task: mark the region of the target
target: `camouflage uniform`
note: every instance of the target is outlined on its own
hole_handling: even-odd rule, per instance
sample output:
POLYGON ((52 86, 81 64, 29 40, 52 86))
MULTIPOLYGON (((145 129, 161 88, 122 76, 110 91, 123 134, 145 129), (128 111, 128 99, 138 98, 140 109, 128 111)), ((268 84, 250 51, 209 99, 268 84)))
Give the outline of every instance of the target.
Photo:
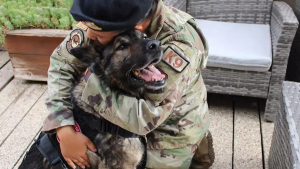
MULTIPOLYGON (((206 100, 206 89, 201 74, 201 70, 205 68, 207 60, 208 50, 207 44, 201 32, 197 27, 193 18, 189 15, 174 8, 165 6, 161 0, 158 0, 157 9, 150 25, 148 34, 150 38, 160 40, 164 51, 163 60, 156 66, 168 75, 167 85, 163 93, 158 94, 146 93, 145 96, 148 100, 138 99, 124 95, 117 91, 111 90, 93 74, 90 77, 83 92, 82 100, 93 107, 101 116, 125 129, 134 133, 147 136, 148 146, 147 168, 189 168, 193 157, 202 139, 207 132, 209 127, 208 107, 206 100)), ((67 47, 71 39, 69 35, 54 52, 51 57, 51 62, 49 70, 48 86, 49 98, 46 102, 47 106, 51 113, 46 119, 44 124, 43 131, 48 132, 54 132, 56 128, 67 125, 74 125, 74 121, 71 109, 70 98, 70 90, 74 80, 86 69, 85 65, 80 62, 68 52, 67 47)), ((89 40, 86 36, 86 29, 75 28, 82 32, 82 45, 89 45, 89 40)))

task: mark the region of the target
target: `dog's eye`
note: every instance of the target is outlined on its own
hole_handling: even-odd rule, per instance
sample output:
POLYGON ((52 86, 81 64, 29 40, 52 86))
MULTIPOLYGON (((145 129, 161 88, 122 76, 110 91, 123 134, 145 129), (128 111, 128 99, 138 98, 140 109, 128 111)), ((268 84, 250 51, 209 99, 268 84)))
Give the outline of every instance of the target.
POLYGON ((117 50, 124 50, 127 46, 128 45, 122 44, 115 49, 117 50))
POLYGON ((142 40, 143 39, 147 39, 148 37, 147 36, 143 36, 142 40))

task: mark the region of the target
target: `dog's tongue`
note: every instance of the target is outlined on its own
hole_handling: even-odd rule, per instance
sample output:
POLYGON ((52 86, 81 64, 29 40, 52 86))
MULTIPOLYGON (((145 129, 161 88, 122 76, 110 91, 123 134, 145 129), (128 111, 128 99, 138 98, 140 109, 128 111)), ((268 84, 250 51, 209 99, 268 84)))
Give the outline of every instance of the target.
POLYGON ((164 77, 165 79, 165 75, 160 72, 155 66, 151 65, 150 65, 144 69, 140 70, 139 74, 141 78, 148 82, 151 81, 158 81, 163 79, 164 77))

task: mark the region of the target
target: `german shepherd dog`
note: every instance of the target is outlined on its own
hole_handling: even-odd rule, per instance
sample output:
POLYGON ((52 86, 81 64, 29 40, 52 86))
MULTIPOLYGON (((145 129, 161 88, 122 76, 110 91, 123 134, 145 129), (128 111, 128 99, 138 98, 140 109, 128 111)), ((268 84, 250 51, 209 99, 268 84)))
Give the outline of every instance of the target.
MULTIPOLYGON (((166 75, 153 65, 159 63, 163 54, 159 41, 149 39, 143 32, 132 30, 123 33, 114 38, 114 40, 104 47, 92 45, 85 47, 74 48, 70 51, 75 57, 89 66, 89 68, 100 80, 105 82, 110 88, 120 90, 125 94, 138 98, 143 98, 144 91, 160 93, 166 85, 166 75)), ((146 148, 141 139, 142 136, 137 137, 127 138, 108 133, 98 132, 92 136, 88 136, 93 142, 97 148, 97 154, 87 149, 87 153, 91 163, 90 169, 130 169, 141 168, 145 163, 146 148)), ((84 77, 83 75, 74 86, 72 90, 72 100, 74 117, 76 121, 81 119, 83 115, 87 114, 97 118, 101 118, 99 114, 92 107, 81 100, 82 93, 85 87, 84 77)), ((37 149, 34 143, 18 169, 52 169, 47 161, 37 149)), ((82 130, 85 135, 84 129, 82 130)))

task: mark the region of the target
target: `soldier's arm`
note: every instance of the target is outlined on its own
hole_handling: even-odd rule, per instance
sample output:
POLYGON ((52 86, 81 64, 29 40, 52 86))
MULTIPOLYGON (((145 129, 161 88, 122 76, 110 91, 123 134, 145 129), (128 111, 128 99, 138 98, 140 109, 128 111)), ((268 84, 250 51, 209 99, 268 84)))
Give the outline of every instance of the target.
POLYGON ((71 106, 71 94, 70 92, 74 82, 78 77, 86 68, 86 66, 69 53, 70 48, 77 47, 73 45, 86 45, 88 42, 87 38, 85 35, 85 31, 78 28, 75 28, 56 49, 55 49, 50 58, 50 66, 48 72, 48 97, 46 101, 46 105, 50 113, 46 118, 44 122, 43 129, 44 132, 55 132, 57 128, 64 126, 70 125, 74 125, 74 120, 72 111, 71 106), (73 43, 72 47, 72 39, 77 43, 73 43))
MULTIPOLYGON (((153 94, 147 93, 146 96, 147 100, 142 99, 138 99, 121 94, 117 91, 112 91, 102 82, 96 87, 105 103, 99 104, 97 109, 102 117, 123 128, 137 134, 144 135, 150 132, 160 125, 170 114, 176 104, 181 98, 187 89, 188 90, 192 85, 199 85, 200 88, 204 85, 202 81, 198 80, 200 75, 199 69, 202 65, 199 64, 203 63, 202 58, 206 58, 206 52, 201 52, 194 47, 190 47, 184 44, 176 42, 161 46, 164 50, 171 46, 176 52, 180 53, 181 57, 189 59, 189 64, 181 73, 176 71, 164 62, 160 62, 158 65, 169 77, 165 91, 160 94, 153 94), (181 46, 181 49, 177 46, 181 46)), ((83 100, 88 104, 90 100, 87 98, 93 94, 88 92, 88 91, 83 93, 83 100)), ((165 50, 163 58, 165 58, 174 51, 171 50, 165 50)), ((92 86, 86 86, 87 89, 92 86)), ((177 63, 181 62, 180 58, 179 61, 177 63)), ((98 77, 94 77, 95 80, 98 77)), ((91 82, 90 85, 94 85, 91 82)))

